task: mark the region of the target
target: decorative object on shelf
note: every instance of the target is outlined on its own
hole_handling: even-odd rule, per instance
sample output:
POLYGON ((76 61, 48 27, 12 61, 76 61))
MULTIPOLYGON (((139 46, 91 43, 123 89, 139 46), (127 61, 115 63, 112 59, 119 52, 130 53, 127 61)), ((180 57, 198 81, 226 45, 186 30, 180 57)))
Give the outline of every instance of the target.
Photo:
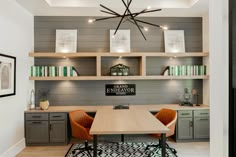
POLYGON ((55 51, 57 52, 64 53, 77 52, 77 30, 63 30, 57 29, 56 32, 56 49, 55 51))
POLYGON ((167 66, 163 71, 161 74, 161 75, 166 76, 170 75, 169 74, 169 70, 170 66, 167 66))
POLYGON ((78 71, 75 67, 72 67, 73 72, 73 76, 79 76, 80 75, 78 71))
POLYGON ((110 75, 113 76, 128 76, 129 74, 129 67, 122 64, 118 64, 116 65, 111 67, 110 70, 110 75))
POLYGON ((106 84, 105 89, 105 95, 108 96, 129 96, 136 95, 136 85, 134 84, 106 84))
POLYGON ((121 30, 118 32, 117 32, 116 36, 113 35, 115 31, 116 30, 110 30, 110 52, 117 52, 119 53, 130 52, 130 30, 121 30))
POLYGON ((126 9, 125 10, 123 14, 120 14, 105 6, 101 4, 99 5, 106 10, 101 10, 101 12, 106 13, 113 16, 109 17, 108 17, 96 19, 89 19, 88 22, 91 23, 98 21, 99 21, 116 18, 121 18, 118 25, 115 30, 113 35, 115 36, 120 27, 121 24, 127 21, 135 25, 137 25, 136 26, 142 35, 145 40, 146 40, 146 38, 142 30, 143 29, 144 31, 148 31, 148 28, 141 25, 140 23, 153 26, 160 28, 167 29, 167 27, 163 26, 162 26, 148 22, 138 19, 135 18, 139 16, 139 15, 154 12, 163 10, 161 9, 151 9, 151 7, 149 6, 145 9, 141 10, 143 11, 132 13, 130 10, 130 6, 132 2, 132 0, 127 0, 127 3, 123 0, 122 1, 126 9))
POLYGON ((174 53, 185 52, 185 45, 184 34, 184 30, 165 30, 164 33, 165 52, 170 53, 174 53))
POLYGON ((196 89, 192 89, 192 96, 193 94, 194 101, 196 105, 196 106, 200 106, 198 102, 198 93, 196 89))
POLYGON ((3 54, 0 53, 0 97, 4 97, 8 96, 15 95, 16 91, 16 57, 11 56, 3 54))
POLYGON ((40 95, 40 104, 39 105, 42 110, 47 110, 49 107, 49 102, 48 98, 49 90, 45 91, 41 91, 43 92, 39 91, 40 95))
POLYGON ((184 101, 183 101, 179 104, 182 106, 192 106, 194 105, 190 102, 191 94, 189 93, 187 88, 185 88, 184 91, 183 97, 184 101))
POLYGON ((34 89, 32 89, 30 95, 30 109, 33 110, 35 109, 35 94, 34 89))

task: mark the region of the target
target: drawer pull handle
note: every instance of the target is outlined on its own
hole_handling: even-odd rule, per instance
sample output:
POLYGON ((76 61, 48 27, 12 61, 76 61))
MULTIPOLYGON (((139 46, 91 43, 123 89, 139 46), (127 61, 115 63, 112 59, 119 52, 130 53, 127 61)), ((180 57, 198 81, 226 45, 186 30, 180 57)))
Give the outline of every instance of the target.
POLYGON ((34 124, 41 124, 43 122, 31 122, 34 124))
POLYGON ((31 116, 34 118, 41 118, 41 116, 31 116))
POLYGON ((62 116, 53 116, 54 118, 58 118, 62 116))
POLYGON ((191 115, 188 113, 183 113, 180 115, 191 115))
POLYGON ((208 113, 199 113, 202 115, 208 115, 208 113))
POLYGON ((201 121, 205 121, 210 119, 198 119, 201 121))

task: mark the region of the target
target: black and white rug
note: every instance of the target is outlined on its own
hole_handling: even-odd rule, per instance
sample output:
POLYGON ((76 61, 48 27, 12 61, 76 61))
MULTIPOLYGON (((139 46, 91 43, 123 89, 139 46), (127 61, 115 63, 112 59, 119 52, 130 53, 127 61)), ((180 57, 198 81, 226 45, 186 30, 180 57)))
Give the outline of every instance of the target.
MULTIPOLYGON (((149 150, 145 150, 147 145, 158 144, 155 142, 143 142, 135 143, 126 142, 122 143, 102 143, 98 144, 98 149, 102 151, 102 155, 98 155, 98 157, 161 157, 161 150, 157 150, 156 148, 149 148, 149 150)), ((84 144, 73 144, 70 148, 65 156, 66 157, 89 157, 89 155, 85 152, 80 153, 76 156, 73 156, 72 151, 76 148, 84 147, 84 144)), ((170 150, 166 150, 168 155, 168 157, 174 157, 174 155, 170 150)))

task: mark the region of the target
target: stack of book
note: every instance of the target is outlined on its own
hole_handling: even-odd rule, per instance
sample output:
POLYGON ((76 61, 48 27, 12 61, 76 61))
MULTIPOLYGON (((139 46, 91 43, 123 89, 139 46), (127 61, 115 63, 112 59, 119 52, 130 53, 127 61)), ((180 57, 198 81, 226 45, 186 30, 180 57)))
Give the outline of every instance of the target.
POLYGON ((70 77, 77 76, 79 75, 75 72, 75 68, 72 66, 31 66, 31 77, 70 77))
POLYGON ((206 75, 206 66, 204 65, 177 65, 175 66, 169 66, 168 75, 171 76, 191 76, 202 75, 206 75))

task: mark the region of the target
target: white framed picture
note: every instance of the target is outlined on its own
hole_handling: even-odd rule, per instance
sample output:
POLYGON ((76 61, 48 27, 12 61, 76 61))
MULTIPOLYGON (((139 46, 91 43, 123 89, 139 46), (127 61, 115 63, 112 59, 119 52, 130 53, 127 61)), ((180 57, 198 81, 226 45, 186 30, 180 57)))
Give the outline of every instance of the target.
POLYGON ((110 52, 115 52, 119 53, 130 52, 130 30, 118 30, 115 36, 114 35, 115 30, 110 30, 110 52))
POLYGON ((77 52, 77 29, 72 30, 68 30, 58 29, 56 31, 56 49, 55 51, 60 53, 64 53, 77 52))
POLYGON ((16 57, 3 54, 0 53, 0 97, 11 96, 11 95, 15 95, 16 91, 16 57))
POLYGON ((185 43, 184 34, 184 30, 165 30, 164 33, 165 50, 166 53, 176 53, 185 52, 185 43))

